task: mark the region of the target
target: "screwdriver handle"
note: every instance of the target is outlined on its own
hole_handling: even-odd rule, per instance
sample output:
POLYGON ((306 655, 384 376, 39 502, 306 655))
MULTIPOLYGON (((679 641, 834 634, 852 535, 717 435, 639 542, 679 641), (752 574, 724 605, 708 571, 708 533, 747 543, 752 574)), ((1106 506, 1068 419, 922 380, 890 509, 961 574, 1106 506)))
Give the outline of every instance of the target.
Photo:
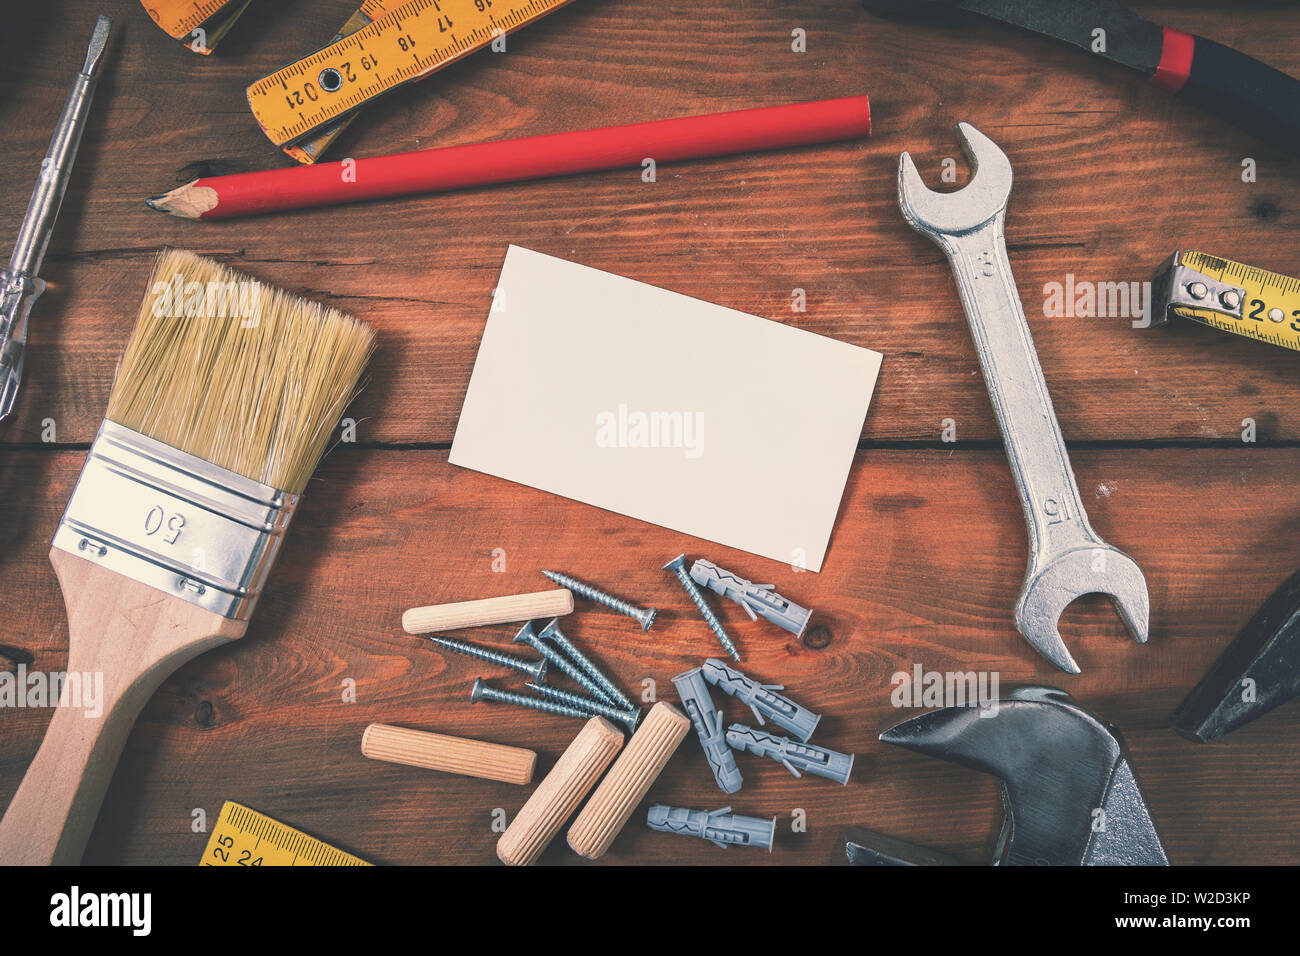
POLYGON ((1285 148, 1290 152, 1300 154, 1300 81, 1246 54, 1206 38, 1163 27, 1162 53, 1156 72, 1149 78, 1154 84, 1246 131, 1285 148))

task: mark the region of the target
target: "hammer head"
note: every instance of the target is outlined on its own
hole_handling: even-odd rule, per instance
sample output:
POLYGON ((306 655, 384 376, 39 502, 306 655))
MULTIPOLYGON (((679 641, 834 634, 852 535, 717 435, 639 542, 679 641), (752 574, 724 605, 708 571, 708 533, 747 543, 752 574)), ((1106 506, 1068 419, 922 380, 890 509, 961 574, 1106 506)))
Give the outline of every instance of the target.
POLYGON ((965 233, 978 228, 1004 212, 1012 185, 1012 166, 1002 150, 972 125, 962 122, 956 126, 959 143, 972 169, 970 181, 961 190, 939 194, 925 186, 909 153, 904 151, 900 158, 898 180, 899 202, 904 217, 915 230, 937 241, 943 236, 965 233))

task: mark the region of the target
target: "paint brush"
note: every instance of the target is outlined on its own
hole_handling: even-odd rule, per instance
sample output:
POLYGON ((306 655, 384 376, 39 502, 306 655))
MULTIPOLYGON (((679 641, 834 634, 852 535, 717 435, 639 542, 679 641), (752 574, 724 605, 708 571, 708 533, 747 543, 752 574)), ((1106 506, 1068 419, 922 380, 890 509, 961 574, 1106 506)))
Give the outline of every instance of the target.
POLYGON ((169 250, 160 255, 112 388, 107 412, 54 537, 50 557, 66 603, 69 625, 68 674, 103 675, 98 713, 74 706, 68 680, 40 747, 0 824, 0 864, 78 864, 126 738, 143 705, 166 677, 200 652, 242 637, 306 484, 354 391, 374 345, 371 328, 344 314, 269 287, 191 253, 169 250))

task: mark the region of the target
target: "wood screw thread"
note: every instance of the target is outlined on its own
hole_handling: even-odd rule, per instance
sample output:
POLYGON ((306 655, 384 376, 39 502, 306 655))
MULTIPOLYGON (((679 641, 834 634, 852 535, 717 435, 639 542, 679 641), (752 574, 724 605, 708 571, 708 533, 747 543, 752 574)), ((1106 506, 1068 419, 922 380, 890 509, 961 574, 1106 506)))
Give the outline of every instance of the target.
POLYGON ((532 865, 554 838, 617 754, 623 743, 623 733, 602 717, 592 717, 574 739, 498 840, 497 855, 506 865, 519 866, 532 865))
POLYGON ((641 716, 639 710, 634 709, 623 711, 592 699, 560 689, 528 682, 525 686, 539 695, 589 711, 593 715, 600 715, 625 725, 631 733, 635 730, 641 716))
POLYGON ((739 662, 741 657, 735 645, 693 581, 685 567, 683 553, 663 567, 675 575, 722 646, 735 661, 739 662))
POLYGON ((493 663, 528 674, 535 681, 545 680, 546 666, 546 658, 536 661, 529 661, 469 642, 432 635, 429 640, 438 645, 461 654, 493 663))
POLYGON ((643 632, 648 631, 653 624, 657 613, 657 608, 642 609, 596 588, 569 575, 544 569, 541 573, 556 583, 585 598, 638 621, 642 628, 643 632))
POLYGON ((611 705, 616 702, 591 677, 548 645, 542 642, 532 630, 531 624, 525 624, 513 641, 521 642, 534 649, 552 664, 577 683, 594 698, 611 705))
POLYGON ((581 856, 595 860, 606 852, 681 742, 690 728, 690 722, 675 706, 661 701, 652 708, 635 734, 570 828, 567 839, 571 848, 581 856))
POLYGON ((531 697, 490 687, 480 678, 476 679, 471 691, 470 702, 484 700, 511 704, 542 712, 582 719, 589 719, 592 715, 590 711, 582 710, 546 699, 531 697))
POLYGON ((550 621, 538 637, 544 641, 551 641, 592 678, 605 692, 605 696, 625 710, 637 709, 608 677, 559 630, 558 619, 550 621))
POLYGON ((531 783, 537 755, 534 751, 489 742, 444 735, 373 722, 364 730, 361 747, 362 754, 372 759, 443 772, 520 785, 531 783))

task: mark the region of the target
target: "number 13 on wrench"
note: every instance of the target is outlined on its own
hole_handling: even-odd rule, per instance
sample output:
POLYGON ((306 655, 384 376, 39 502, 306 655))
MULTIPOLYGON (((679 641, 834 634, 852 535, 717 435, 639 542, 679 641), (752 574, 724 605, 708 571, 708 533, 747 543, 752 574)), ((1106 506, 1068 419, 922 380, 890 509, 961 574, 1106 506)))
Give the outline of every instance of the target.
POLYGON ((973 171, 969 183, 957 192, 937 193, 926 188, 908 152, 901 155, 899 170, 899 202, 904 217, 915 230, 931 239, 945 252, 955 278, 1028 525, 1030 552, 1028 570, 1013 614, 1017 630, 1044 656, 1070 674, 1080 670, 1059 635, 1058 620, 1065 607, 1083 593, 1107 594, 1135 640, 1143 644, 1148 639, 1149 601, 1144 575, 1132 559, 1100 538, 1088 522, 1009 264, 1004 235, 1005 210, 1012 183, 1012 168, 1003 151, 971 125, 957 124, 959 140, 973 171))

